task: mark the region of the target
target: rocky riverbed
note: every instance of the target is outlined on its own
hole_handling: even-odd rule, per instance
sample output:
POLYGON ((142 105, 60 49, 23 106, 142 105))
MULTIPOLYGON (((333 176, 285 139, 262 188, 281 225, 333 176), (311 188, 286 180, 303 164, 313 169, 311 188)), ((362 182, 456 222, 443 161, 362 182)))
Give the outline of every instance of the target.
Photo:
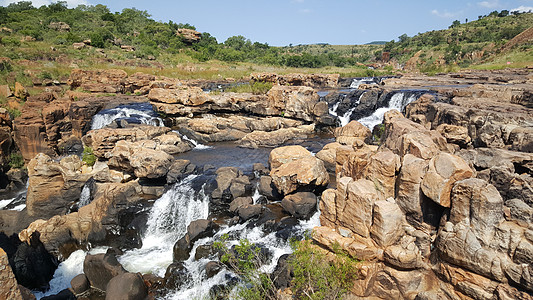
MULTIPOLYGON (((69 81, 71 90, 61 97, 51 92, 29 97, 20 117, 14 120, 0 113, 2 160, 18 149, 27 164, 27 171, 3 168, 4 205, 0 213, 1 278, 0 299, 32 299, 32 293, 43 299, 112 299, 139 299, 144 298, 171 299, 226 297, 225 291, 240 283, 237 274, 219 262, 219 254, 213 245, 223 238, 231 246, 246 238, 264 252, 263 272, 291 274, 283 262, 291 252, 290 239, 302 239, 310 230, 315 244, 332 251, 339 245, 347 254, 361 261, 358 280, 354 281, 348 297, 390 299, 533 299, 532 263, 533 243, 531 227, 533 212, 533 79, 529 70, 468 72, 430 77, 418 76, 372 79, 341 79, 334 75, 301 75, 251 74, 251 81, 268 81, 275 85, 265 94, 210 92, 210 82, 190 82, 137 73, 129 76, 121 70, 84 71, 74 70, 69 81)), ((290 300, 289 280, 275 281, 279 296, 290 300)))

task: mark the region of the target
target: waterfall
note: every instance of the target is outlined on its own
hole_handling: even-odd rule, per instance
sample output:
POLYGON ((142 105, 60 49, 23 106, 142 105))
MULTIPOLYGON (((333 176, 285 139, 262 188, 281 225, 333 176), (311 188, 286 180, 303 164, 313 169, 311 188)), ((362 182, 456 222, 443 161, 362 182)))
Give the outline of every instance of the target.
POLYGON ((152 273, 162 277, 164 276, 166 269, 172 262, 173 256, 173 246, 178 239, 185 235, 188 225, 193 221, 199 219, 207 219, 209 210, 209 198, 203 193, 203 189, 199 192, 195 191, 192 184, 199 175, 190 175, 180 182, 176 183, 173 187, 157 200, 155 202, 150 212, 147 223, 147 228, 143 236, 142 241, 143 246, 139 249, 136 249, 125 252, 119 259, 125 269, 131 272, 152 273))
POLYGON ((80 196, 80 198, 78 202, 78 209, 89 204, 91 201, 91 191, 89 186, 86 182, 83 187, 80 196))
POLYGON ((359 96, 357 100, 352 104, 353 106, 349 109, 341 116, 338 115, 338 111, 339 105, 346 97, 346 95, 343 95, 342 100, 341 100, 336 103, 329 109, 329 113, 334 116, 338 117, 342 127, 348 124, 351 120, 351 116, 357 107, 357 106, 360 102, 361 97, 363 96, 364 92, 359 95, 359 96))
POLYGON ((373 77, 366 77, 362 78, 354 78, 351 83, 350 86, 350 88, 355 89, 360 88, 358 87, 362 84, 378 84, 379 78, 373 77))
POLYGON ((163 120, 158 117, 149 103, 132 103, 130 104, 123 104, 111 109, 106 109, 101 111, 93 117, 91 124, 91 129, 93 130, 105 127, 117 120, 126 120, 130 123, 146 124, 156 126, 163 126, 163 120))
POLYGON ((198 142, 197 141, 179 133, 178 131, 173 131, 176 132, 182 136, 180 137, 184 140, 190 141, 195 147, 195 149, 199 150, 203 150, 213 148, 210 146, 204 145, 198 142))
POLYGON ((416 100, 420 97, 421 93, 419 92, 396 92, 390 99, 387 107, 382 107, 377 109, 372 115, 357 120, 362 124, 366 126, 371 130, 377 125, 382 123, 383 119, 385 113, 391 110, 395 109, 401 112, 408 104, 416 100))

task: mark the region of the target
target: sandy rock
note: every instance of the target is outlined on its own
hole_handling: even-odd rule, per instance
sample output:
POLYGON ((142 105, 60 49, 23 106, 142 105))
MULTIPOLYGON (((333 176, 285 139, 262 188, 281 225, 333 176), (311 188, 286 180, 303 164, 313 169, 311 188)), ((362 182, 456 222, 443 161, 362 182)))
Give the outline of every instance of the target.
POLYGON ((251 73, 251 81, 269 82, 281 85, 303 86, 318 87, 337 87, 339 78, 339 74, 294 74, 280 75, 273 73, 268 73, 251 73))
POLYGON ((146 141, 128 142, 130 141, 123 140, 116 142, 116 145, 112 151, 106 154, 106 156, 109 160, 109 166, 118 168, 127 171, 133 171, 136 177, 141 178, 159 178, 167 175, 174 159, 170 155, 163 151, 154 149, 156 146, 155 141, 150 140, 146 141))
POLYGON ((126 273, 126 271, 118 261, 115 255, 110 253, 104 253, 106 254, 87 255, 84 261, 83 266, 84 273, 89 281, 91 286, 97 288, 101 290, 105 290, 109 282, 115 277, 126 273))
MULTIPOLYGON (((362 174, 362 177, 367 179, 373 181, 381 198, 384 199, 395 196, 395 189, 396 173, 399 169, 400 165, 400 157, 389 150, 382 150, 384 151, 379 151, 371 156, 362 174)), ((352 170, 351 174, 357 173, 352 170)))
POLYGON ((6 98, 13 96, 13 93, 8 85, 0 85, 0 96, 6 98))
POLYGON ((192 87, 182 86, 182 87, 171 89, 158 88, 154 88, 150 89, 148 96, 149 100, 154 101, 170 104, 180 104, 188 106, 198 106, 210 101, 209 95, 204 92, 200 88, 196 87, 192 87))
POLYGON ((15 85, 14 96, 19 99, 25 100, 29 95, 29 94, 24 86, 18 82, 16 82, 15 85))
POLYGON ((327 113, 327 107, 325 111, 320 112, 316 115, 314 110, 319 100, 319 96, 314 89, 307 87, 279 86, 275 86, 267 93, 269 104, 268 106, 281 115, 288 117, 300 119, 307 121, 313 121, 315 116, 327 113))
POLYGON ((200 41, 201 37, 201 33, 197 31, 191 29, 183 28, 179 28, 176 33, 176 35, 180 36, 185 42, 190 43, 196 42, 200 41))
POLYGON ((123 81, 127 78, 127 73, 123 70, 116 69, 98 70, 88 70, 74 69, 71 74, 67 82, 71 87, 71 89, 75 89, 79 87, 85 91, 107 93, 120 93, 124 91, 123 81))
POLYGON ((411 154, 404 155, 402 166, 400 170, 398 188, 398 194, 396 200, 398 204, 410 222, 420 224, 423 222, 422 203, 423 194, 420 189, 421 183, 426 173, 428 162, 411 154))
POLYGON ((445 207, 450 207, 450 193, 455 182, 472 176, 473 172, 463 159, 457 156, 446 153, 441 153, 429 161, 427 173, 425 175, 421 183, 421 188, 425 195, 438 204, 445 207))
POLYGON ((326 187, 329 181, 329 175, 322 161, 312 156, 308 156, 285 163, 276 168, 272 168, 270 174, 273 183, 281 194, 287 195, 300 189, 312 190, 320 188, 326 187))
POLYGON ((4 250, 0 247, 0 281, 2 284, 0 288, 0 299, 6 299, 21 300, 23 299, 16 279, 9 264, 8 257, 4 250))
POLYGON ((316 157, 324 162, 324 164, 328 171, 333 172, 335 172, 336 168, 336 149, 343 145, 339 144, 341 143, 334 142, 326 145, 322 148, 322 150, 318 152, 315 156, 316 157))
POLYGON ((247 148, 272 147, 276 147, 281 145, 285 143, 290 140, 298 138, 305 138, 315 132, 315 128, 314 123, 310 125, 302 125, 295 128, 284 128, 277 130, 269 132, 259 131, 254 131, 243 136, 239 142, 238 141, 239 146, 247 148))
POLYGON ((379 200, 377 191, 373 182, 368 180, 362 179, 355 181, 344 178, 338 184, 338 191, 336 199, 336 203, 337 219, 340 225, 349 229, 353 232, 365 238, 370 236, 370 228, 372 224, 372 209, 375 202, 379 200))
POLYGON ((312 157, 312 154, 308 150, 303 147, 299 145, 294 145, 292 146, 286 146, 273 149, 270 153, 269 158, 269 164, 271 169, 277 168, 286 163, 303 158, 312 157))
POLYGON ((373 208, 372 225, 370 229, 370 232, 373 239, 379 246, 386 247, 395 243, 403 233, 402 225, 404 217, 399 207, 391 197, 387 200, 383 200, 375 202, 373 208))
POLYGON ((372 134, 369 128, 354 120, 345 126, 335 129, 335 133, 336 141, 344 145, 352 145, 354 142, 354 140, 362 140, 366 142, 370 141, 372 134))
POLYGON ((148 289, 146 286, 142 276, 138 273, 125 273, 119 275, 112 278, 107 285, 106 290, 106 299, 111 300, 130 300, 143 299, 148 296, 148 289))
POLYGON ((336 201, 336 191, 333 189, 326 189, 322 194, 321 198, 319 202, 319 208, 321 213, 320 217, 321 223, 324 226, 333 227, 337 220, 336 201))
POLYGON ((465 127, 453 125, 445 124, 440 124, 436 129, 442 136, 446 138, 447 142, 460 145, 461 147, 465 147, 471 143, 471 139, 468 133, 468 129, 465 127))

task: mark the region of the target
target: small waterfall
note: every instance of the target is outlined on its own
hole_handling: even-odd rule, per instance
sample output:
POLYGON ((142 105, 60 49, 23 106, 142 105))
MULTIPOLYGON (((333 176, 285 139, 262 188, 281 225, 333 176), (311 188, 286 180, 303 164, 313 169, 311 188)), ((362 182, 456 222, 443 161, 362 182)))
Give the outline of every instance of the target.
POLYGON ((402 112, 405 107, 410 103, 416 100, 420 97, 423 92, 417 91, 412 92, 400 91, 393 94, 389 101, 388 106, 379 108, 371 115, 357 120, 362 124, 366 126, 371 130, 377 125, 382 123, 383 119, 385 113, 391 110, 395 109, 402 112))
POLYGON ((352 106, 351 108, 346 111, 342 116, 338 115, 338 109, 340 104, 346 97, 346 95, 343 95, 342 100, 336 103, 329 109, 329 113, 334 116, 338 117, 342 127, 348 124, 351 120, 351 116, 357 107, 357 105, 359 105, 361 97, 363 96, 364 92, 360 94, 358 98, 355 102, 351 104, 352 106))
MULTIPOLYGON (((204 145, 202 144, 197 142, 197 141, 190 138, 185 135, 182 135, 180 134, 181 138, 184 140, 190 141, 195 147, 195 149, 200 150, 209 149, 213 147, 211 146, 204 145)), ((178 133, 180 132, 177 131, 173 131, 178 133)))
POLYGON ((91 202, 91 191, 89 185, 86 183, 83 187, 81 192, 79 201, 78 202, 78 208, 80 208, 87 205, 91 202))
POLYGON ((209 210, 209 198, 203 193, 203 189, 199 192, 195 191, 192 184, 199 175, 191 175, 176 184, 160 198, 156 200, 150 212, 147 223, 147 228, 142 240, 143 246, 139 249, 130 250, 120 257, 119 261, 123 264, 124 268, 131 272, 153 273, 159 276, 163 277, 168 266, 172 263, 174 243, 186 233, 187 227, 192 221, 199 219, 207 219, 209 210))
POLYGON ((91 129, 93 130, 105 127, 116 121, 125 120, 129 123, 153 125, 154 126, 163 126, 163 120, 159 118, 149 103, 133 103, 131 104, 123 104, 111 109, 106 109, 101 111, 93 117, 91 124, 91 129))
POLYGON ((378 84, 379 82, 379 78, 373 77, 365 77, 363 78, 354 78, 351 83, 350 86, 351 89, 357 89, 362 84, 378 84))

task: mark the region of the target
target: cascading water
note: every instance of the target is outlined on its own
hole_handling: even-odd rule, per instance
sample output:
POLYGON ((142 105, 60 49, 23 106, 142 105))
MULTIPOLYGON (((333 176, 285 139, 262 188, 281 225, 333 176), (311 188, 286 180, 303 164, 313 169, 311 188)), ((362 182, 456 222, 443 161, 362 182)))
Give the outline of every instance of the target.
POLYGON ((133 103, 129 104, 123 104, 111 109, 106 109, 101 111, 93 117, 91 124, 91 129, 93 130, 102 128, 118 120, 125 120, 131 123, 146 124, 156 126, 163 126, 163 120, 158 117, 152 106, 148 103, 133 103))
POLYGON ((91 194, 90 187, 86 184, 85 184, 82 189, 78 203, 78 208, 80 208, 87 205, 91 202, 91 194))
POLYGON ((365 77, 363 78, 354 78, 351 83, 350 86, 350 88, 355 89, 360 88, 358 87, 362 84, 378 84, 379 82, 379 78, 373 77, 365 77))
POLYGON ((339 105, 341 101, 346 98, 346 95, 342 95, 342 100, 334 104, 329 110, 329 113, 334 116, 338 117, 342 127, 348 124, 351 120, 351 116, 354 111, 357 107, 357 106, 360 102, 361 97, 363 96, 364 92, 359 95, 359 97, 355 102, 351 104, 352 106, 351 108, 346 111, 342 116, 338 115, 338 111, 339 105))
POLYGON ((147 227, 142 240, 143 245, 140 249, 136 249, 125 252, 119 259, 125 269, 131 272, 152 273, 162 277, 164 276, 166 268, 172 263, 174 243, 186 233, 187 227, 192 221, 199 219, 207 219, 209 211, 209 198, 203 193, 203 189, 198 192, 193 188, 192 183, 199 175, 190 175, 180 182, 176 184, 160 198, 155 201, 148 218, 147 227))
POLYGON ((419 92, 396 92, 390 99, 387 107, 382 107, 375 110, 373 114, 369 116, 360 119, 357 121, 366 126, 371 130, 377 125, 382 123, 383 119, 385 113, 391 110, 395 109, 401 112, 408 104, 416 100, 420 97, 421 93, 419 92))

